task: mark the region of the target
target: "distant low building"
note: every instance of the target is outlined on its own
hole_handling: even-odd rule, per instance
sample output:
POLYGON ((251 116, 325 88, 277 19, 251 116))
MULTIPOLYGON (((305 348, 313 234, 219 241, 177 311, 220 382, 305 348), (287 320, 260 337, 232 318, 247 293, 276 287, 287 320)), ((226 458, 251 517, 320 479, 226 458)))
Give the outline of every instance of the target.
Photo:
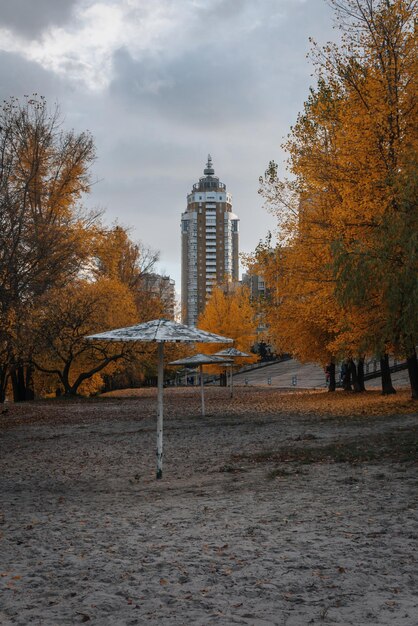
POLYGON ((255 274, 243 273, 241 283, 249 288, 251 301, 256 310, 257 324, 257 329, 256 331, 257 339, 253 347, 254 352, 258 353, 263 361, 273 359, 273 347, 269 344, 268 333, 268 327, 265 320, 265 303, 268 293, 263 276, 255 274))
POLYGON ((266 288, 264 278, 260 275, 244 273, 242 276, 242 284, 248 286, 250 293, 250 297, 253 302, 266 297, 266 288))
POLYGON ((170 319, 174 319, 175 315, 176 296, 175 295, 175 281, 168 276, 165 276, 154 273, 144 274, 141 280, 141 285, 143 290, 153 296, 159 298, 162 302, 164 306, 164 316, 170 319))

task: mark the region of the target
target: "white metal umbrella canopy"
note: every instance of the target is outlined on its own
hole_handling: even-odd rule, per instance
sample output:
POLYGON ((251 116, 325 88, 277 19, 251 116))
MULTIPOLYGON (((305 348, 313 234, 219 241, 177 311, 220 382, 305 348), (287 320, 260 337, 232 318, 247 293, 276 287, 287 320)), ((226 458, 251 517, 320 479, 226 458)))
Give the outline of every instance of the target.
MULTIPOLYGON (((216 356, 220 356, 224 358, 233 359, 241 357, 251 357, 251 355, 241 351, 234 347, 230 347, 215 353, 216 356)), ((230 391, 231 399, 233 396, 233 370, 231 364, 230 379, 230 391)))
POLYGON ((230 365, 233 361, 218 356, 199 353, 198 354, 171 362, 169 365, 199 366, 200 372, 201 401, 201 413, 203 418, 205 415, 204 387, 203 378, 203 373, 202 366, 207 364, 230 365))
POLYGON ((232 343, 232 339, 204 331, 194 327, 189 327, 170 320, 158 319, 128 327, 116 329, 88 336, 85 339, 99 341, 130 342, 149 342, 158 344, 158 378, 157 423, 157 479, 161 479, 163 474, 163 377, 164 355, 164 343, 168 342, 175 343, 232 343))
POLYGON ((249 354, 241 351, 234 347, 231 347, 217 352, 215 355, 229 357, 248 357, 253 356, 249 354))

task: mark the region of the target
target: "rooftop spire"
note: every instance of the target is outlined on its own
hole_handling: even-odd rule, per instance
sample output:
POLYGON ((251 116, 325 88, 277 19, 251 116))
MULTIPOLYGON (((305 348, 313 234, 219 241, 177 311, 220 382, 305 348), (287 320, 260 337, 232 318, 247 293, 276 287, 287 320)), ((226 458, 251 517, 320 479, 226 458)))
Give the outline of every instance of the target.
POLYGON ((212 158, 210 154, 208 154, 208 158, 207 162, 206 167, 204 170, 204 174, 207 176, 213 176, 215 172, 214 171, 213 165, 212 162, 212 158))

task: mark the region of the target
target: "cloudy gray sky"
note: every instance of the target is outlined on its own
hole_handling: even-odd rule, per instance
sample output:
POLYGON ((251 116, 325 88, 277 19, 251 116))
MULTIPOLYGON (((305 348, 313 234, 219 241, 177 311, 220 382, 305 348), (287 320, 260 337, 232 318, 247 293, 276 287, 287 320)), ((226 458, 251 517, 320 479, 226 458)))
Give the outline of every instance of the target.
POLYGON ((259 175, 263 173, 271 158, 283 164, 285 156, 279 147, 301 108, 313 81, 312 68, 306 57, 309 47, 309 36, 322 43, 335 38, 331 12, 324 0, 0 0, 0 99, 35 93, 45 96, 49 104, 59 103, 66 125, 79 131, 90 129, 95 139, 98 157, 93 172, 96 183, 87 203, 104 209, 107 223, 117 221, 132 228, 132 237, 162 252, 159 270, 166 270, 180 286, 180 216, 186 205, 186 195, 202 173, 208 152, 212 154, 216 172, 233 196, 234 210, 241 219, 241 250, 249 253, 274 225, 257 192, 259 175))

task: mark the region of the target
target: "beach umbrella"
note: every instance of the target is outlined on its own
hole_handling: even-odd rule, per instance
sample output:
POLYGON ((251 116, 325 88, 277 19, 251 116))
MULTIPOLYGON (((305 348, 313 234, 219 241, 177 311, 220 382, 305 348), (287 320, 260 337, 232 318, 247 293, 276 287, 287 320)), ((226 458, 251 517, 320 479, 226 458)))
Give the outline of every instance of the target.
MULTIPOLYGON (((252 355, 246 353, 239 350, 234 347, 230 347, 220 351, 216 352, 215 355, 230 359, 240 358, 245 357, 251 357, 252 355)), ((233 374, 232 365, 231 363, 230 382, 230 388, 231 398, 233 395, 233 374)))
POLYGON ((158 343, 158 383, 157 406, 157 479, 162 479, 163 455, 163 377, 164 355, 164 343, 232 343, 232 339, 204 331, 194 327, 189 327, 171 320, 158 319, 128 327, 116 329, 92 335, 85 337, 89 340, 119 342, 143 342, 158 343))
POLYGON ((200 373, 201 401, 201 413, 204 418, 205 414, 204 390, 203 375, 203 365, 210 364, 227 365, 232 363, 233 361, 218 356, 199 353, 198 354, 188 357, 174 361, 168 364, 173 366, 177 365, 192 366, 199 367, 200 373))

